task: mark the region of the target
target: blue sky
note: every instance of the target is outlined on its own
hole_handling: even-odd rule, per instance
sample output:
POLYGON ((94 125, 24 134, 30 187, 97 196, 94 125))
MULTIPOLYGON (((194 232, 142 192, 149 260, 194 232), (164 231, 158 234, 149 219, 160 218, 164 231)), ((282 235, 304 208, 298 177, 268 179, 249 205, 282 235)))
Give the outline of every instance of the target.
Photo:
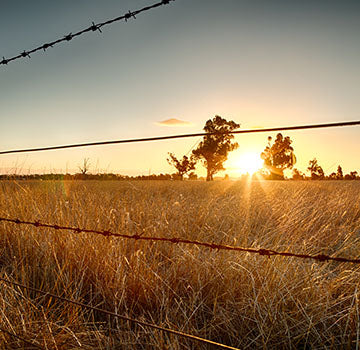
MULTIPOLYGON (((178 0, 168 5, 139 15, 137 19, 105 27, 102 34, 90 33, 42 53, 0 67, 0 150, 18 148, 201 131, 206 120, 217 114, 240 123, 242 128, 359 120, 360 52, 360 1, 304 1, 178 0), (190 122, 185 126, 160 126, 158 121, 174 118, 190 122)), ((86 27, 93 21, 98 22, 153 3, 149 1, 100 1, 94 0, 60 1, 15 1, 1 1, 0 26, 0 56, 10 57, 22 51, 86 27)), ((188 152, 196 140, 189 139, 157 143, 111 146, 0 157, 0 170, 45 171, 74 171, 86 156, 96 169, 131 174, 172 171, 166 163, 166 152, 173 152, 180 156, 188 152)), ((345 171, 360 170, 358 151, 360 144, 359 127, 354 128, 287 133, 293 138, 300 169, 304 170, 309 159, 316 157, 327 172, 335 171, 338 163, 342 164, 345 171)), ((231 171, 236 172, 236 160, 241 153, 260 152, 265 146, 267 134, 237 137, 240 147, 231 157, 231 171)))

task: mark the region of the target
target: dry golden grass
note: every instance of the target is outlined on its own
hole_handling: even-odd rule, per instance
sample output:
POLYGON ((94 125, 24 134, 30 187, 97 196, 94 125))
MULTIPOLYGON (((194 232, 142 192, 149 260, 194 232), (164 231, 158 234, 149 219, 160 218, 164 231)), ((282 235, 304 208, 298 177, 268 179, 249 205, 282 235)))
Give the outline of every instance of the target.
MULTIPOLYGON (((2 223, 0 241, 0 276, 118 313, 189 333, 244 349, 261 348, 357 348, 360 339, 359 298, 360 269, 358 265, 314 262, 291 258, 267 257, 235 252, 222 252, 181 244, 138 242, 89 234, 80 234, 2 223)), ((116 232, 170 237, 174 236, 233 245, 268 248, 313 254, 320 252, 337 256, 360 257, 360 182, 354 182, 110 182, 44 182, 0 182, 0 216, 100 229, 109 229, 116 232)), ((48 349, 203 349, 207 346, 114 319, 0 283, 0 327, 37 342, 48 349)), ((0 332, 0 349, 27 348, 19 341, 0 332)))

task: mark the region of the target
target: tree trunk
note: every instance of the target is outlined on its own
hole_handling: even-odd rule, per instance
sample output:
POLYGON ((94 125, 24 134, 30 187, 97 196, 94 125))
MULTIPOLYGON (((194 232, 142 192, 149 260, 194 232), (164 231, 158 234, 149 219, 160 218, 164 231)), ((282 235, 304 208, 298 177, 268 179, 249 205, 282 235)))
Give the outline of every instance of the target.
POLYGON ((206 181, 213 181, 213 176, 211 171, 208 167, 207 170, 207 174, 206 181))
POLYGON ((278 169, 276 167, 272 173, 272 179, 275 180, 284 180, 284 176, 283 171, 282 169, 278 169))

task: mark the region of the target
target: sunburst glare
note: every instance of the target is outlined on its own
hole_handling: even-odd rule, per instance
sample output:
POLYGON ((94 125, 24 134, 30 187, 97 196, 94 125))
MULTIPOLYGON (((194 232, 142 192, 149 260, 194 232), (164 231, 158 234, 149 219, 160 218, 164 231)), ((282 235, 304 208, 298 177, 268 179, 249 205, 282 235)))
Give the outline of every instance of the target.
POLYGON ((230 164, 229 165, 231 169, 235 172, 239 174, 245 174, 247 173, 251 175, 263 167, 263 162, 261 158, 260 159, 260 154, 255 152, 246 152, 248 153, 243 153, 230 160, 230 164))

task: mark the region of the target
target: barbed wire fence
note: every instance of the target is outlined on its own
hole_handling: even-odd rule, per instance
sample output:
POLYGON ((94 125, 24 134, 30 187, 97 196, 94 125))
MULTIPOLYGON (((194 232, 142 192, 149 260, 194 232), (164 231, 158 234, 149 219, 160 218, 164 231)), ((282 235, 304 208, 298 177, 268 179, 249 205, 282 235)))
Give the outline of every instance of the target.
MULTIPOLYGON (((171 244, 184 244, 216 250, 233 251, 254 254, 267 257, 278 256, 326 262, 330 261, 342 263, 360 264, 360 258, 349 258, 333 256, 322 254, 313 255, 290 252, 283 252, 265 248, 241 247, 194 240, 190 240, 177 237, 167 237, 147 236, 140 234, 131 235, 118 233, 107 230, 97 230, 56 224, 42 223, 38 221, 29 221, 11 218, 0 217, 0 222, 66 231, 70 231, 75 234, 90 233, 108 237, 115 237, 124 239, 141 240, 151 242, 163 242, 171 244)), ((76 305, 89 310, 98 312, 136 324, 168 333, 195 341, 225 349, 236 349, 236 348, 199 337, 183 332, 142 321, 102 309, 22 284, 0 277, 0 281, 8 285, 31 291, 44 296, 54 298, 70 304, 76 305)), ((40 51, 45 51, 61 43, 65 43, 86 33, 95 32, 102 33, 102 28, 115 22, 132 20, 142 13, 166 5, 176 0, 163 0, 161 1, 134 11, 130 11, 120 16, 98 23, 93 22, 90 26, 77 32, 68 34, 58 39, 48 42, 29 50, 23 50, 20 54, 7 58, 3 57, 0 64, 4 66, 11 62, 24 58, 30 58, 33 53, 40 51)), ((222 134, 218 132, 212 133, 198 133, 131 139, 94 142, 43 147, 0 151, 0 155, 64 149, 115 144, 156 141, 185 138, 206 136, 222 134)), ((300 125, 283 127, 230 131, 223 134, 237 134, 299 130, 353 126, 360 125, 360 121, 350 121, 333 123, 300 125)), ((39 349, 45 349, 42 345, 26 339, 0 326, 0 331, 32 347, 39 349)), ((192 148, 199 142, 198 140, 192 148)))
MULTIPOLYGON (((38 228, 47 228, 57 230, 65 230, 76 234, 85 233, 90 233, 100 235, 106 237, 116 237, 126 239, 139 240, 151 242, 163 242, 171 244, 185 244, 207 248, 218 251, 222 250, 227 251, 233 251, 260 255, 269 257, 276 256, 288 257, 325 262, 331 261, 341 263, 345 263, 360 264, 360 258, 349 258, 318 254, 314 255, 272 250, 273 249, 234 246, 194 240, 185 239, 178 237, 167 237, 147 236, 140 234, 131 235, 118 233, 107 230, 97 230, 56 224, 42 223, 39 221, 29 221, 11 218, 0 217, 0 222, 31 226, 38 228)), ((115 317, 137 324, 154 329, 203 343, 225 349, 236 349, 236 348, 172 329, 163 327, 117 314, 106 310, 101 309, 37 289, 20 284, 0 277, 0 281, 41 294, 45 295, 95 311, 115 317)), ((217 132, 212 133, 198 133, 144 138, 120 140, 106 141, 86 143, 24 149, 18 149, 6 151, 1 151, 0 154, 6 154, 34 152, 63 149, 79 147, 84 147, 128 143, 166 140, 193 137, 197 137, 221 134, 217 132)), ((283 127, 243 130, 227 132, 222 134, 237 134, 283 131, 313 129, 339 127, 352 126, 360 125, 360 121, 350 121, 346 122, 300 125, 283 127)), ((0 331, 37 348, 44 349, 41 346, 0 327, 0 331)))
POLYGON ((122 15, 112 19, 102 22, 96 23, 92 22, 90 26, 84 29, 74 33, 70 33, 60 38, 53 41, 42 44, 39 46, 29 50, 24 50, 19 54, 12 57, 8 58, 3 57, 1 61, 0 60, 0 65, 6 65, 11 62, 19 59, 26 58, 30 58, 30 55, 38 51, 44 51, 57 45, 64 42, 68 42, 75 38, 80 36, 86 33, 93 32, 97 32, 102 33, 101 28, 119 21, 124 21, 126 22, 131 19, 135 19, 138 14, 157 8, 161 6, 166 5, 176 0, 163 0, 159 2, 149 6, 144 7, 140 9, 128 12, 122 15))
POLYGON ((197 341, 205 344, 210 345, 216 346, 220 348, 227 349, 240 350, 236 348, 231 346, 230 346, 206 339, 183 332, 168 328, 159 326, 154 324, 132 318, 118 314, 114 312, 109 311, 67 298, 35 288, 27 286, 23 284, 0 277, 0 281, 1 281, 9 285, 16 286, 23 289, 31 291, 49 298, 54 298, 65 302, 71 304, 79 306, 83 308, 98 312, 103 314, 121 319, 135 324, 165 332, 179 336, 185 338, 197 341))
POLYGON ((220 244, 213 242, 201 242, 203 241, 184 239, 179 237, 175 237, 167 238, 169 237, 146 236, 139 234, 130 235, 112 232, 108 230, 99 230, 53 224, 43 223, 36 221, 23 221, 25 220, 6 218, 0 217, 0 222, 6 222, 21 225, 33 226, 39 228, 48 228, 56 230, 63 230, 70 231, 76 234, 85 233, 91 233, 107 237, 114 237, 139 241, 164 242, 172 244, 184 244, 197 246, 219 251, 221 250, 241 252, 271 257, 272 256, 277 256, 290 257, 315 260, 320 262, 331 261, 346 263, 360 264, 360 259, 352 259, 341 257, 336 257, 323 254, 312 255, 289 252, 281 252, 270 249, 262 248, 243 247, 220 244))

